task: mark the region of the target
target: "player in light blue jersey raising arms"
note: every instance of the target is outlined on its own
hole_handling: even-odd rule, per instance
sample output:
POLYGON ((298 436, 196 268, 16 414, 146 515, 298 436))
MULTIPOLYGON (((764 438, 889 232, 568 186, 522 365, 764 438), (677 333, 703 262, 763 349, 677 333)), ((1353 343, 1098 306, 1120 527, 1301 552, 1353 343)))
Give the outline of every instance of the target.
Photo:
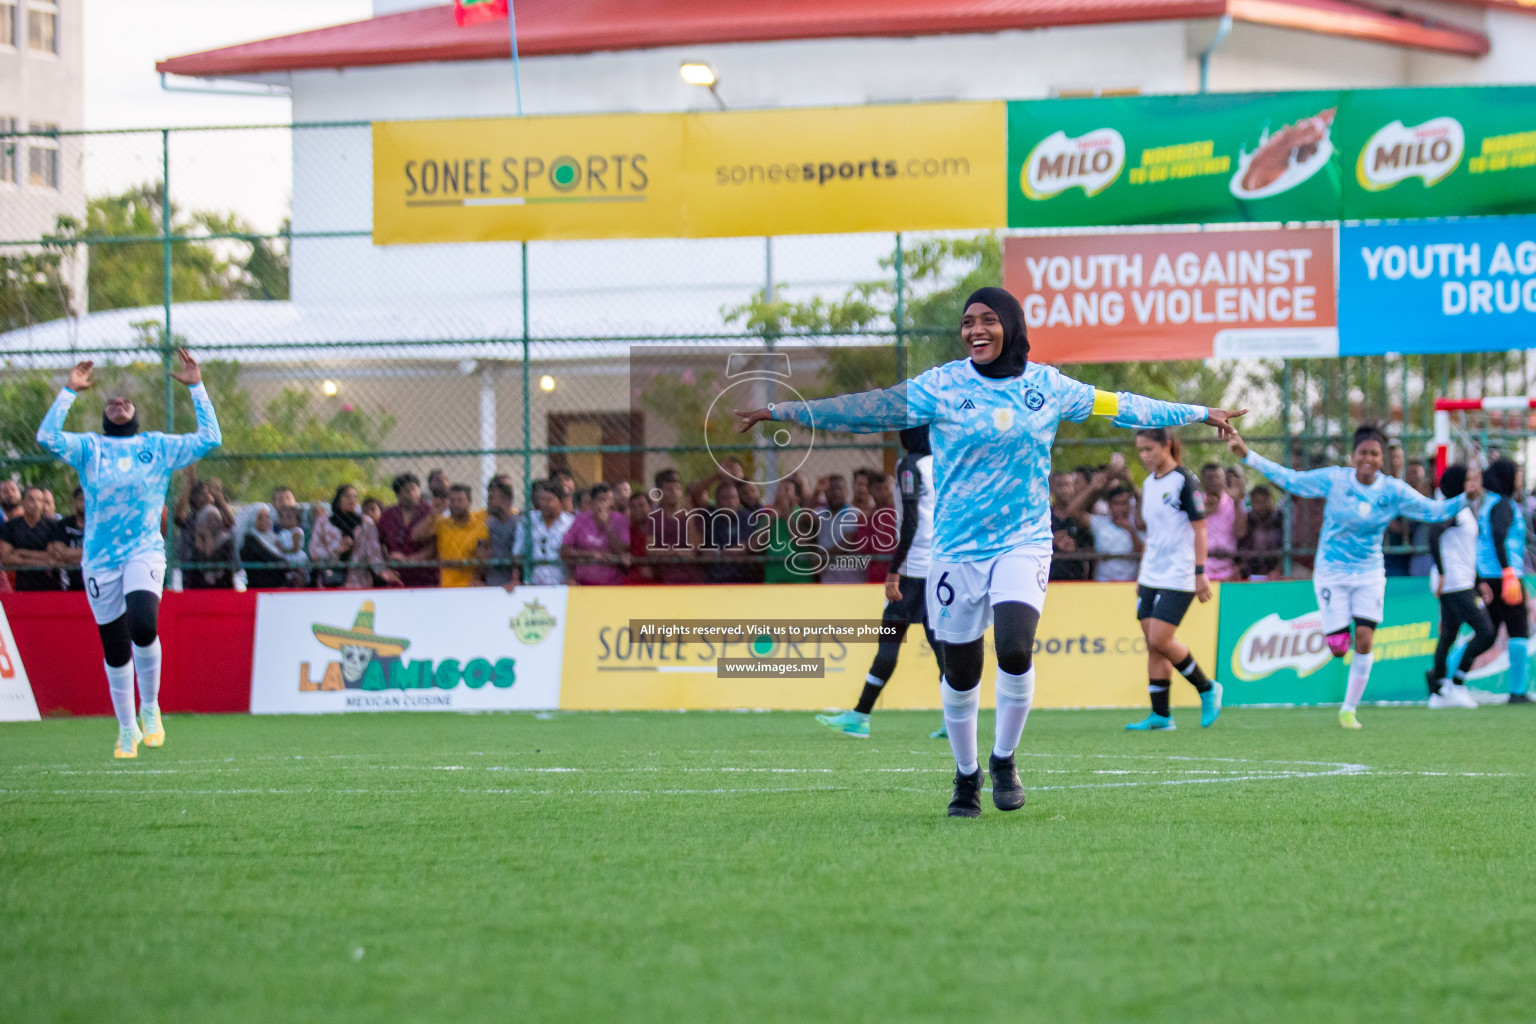
POLYGON ((1017 810, 1026 800, 1014 758, 1035 692, 1032 654, 1036 627, 1043 608, 1052 551, 1049 488, 1052 444, 1060 421, 1084 422, 1090 415, 1104 415, 1123 428, 1207 422, 1226 435, 1233 412, 1100 391, 1067 377, 1053 367, 1029 362, 1023 311, 1017 299, 1001 288, 982 288, 967 298, 959 331, 969 356, 929 370, 890 389, 738 412, 741 432, 764 420, 792 420, 808 427, 857 432, 896 430, 929 423, 936 491, 933 551, 924 594, 945 680, 940 689, 946 725, 957 766, 950 816, 978 817, 983 776, 978 762, 977 725, 984 632, 992 623, 998 664, 996 737, 990 760, 994 804, 1001 810, 1017 810))
POLYGON ((1353 622, 1355 656, 1349 667, 1345 697, 1338 715, 1342 728, 1361 729, 1356 710, 1370 678, 1374 632, 1383 620, 1385 577, 1382 547, 1384 530, 1397 517, 1436 523, 1453 517, 1467 504, 1465 494, 1440 501, 1424 497, 1401 480, 1381 472, 1387 446, 1385 435, 1375 426, 1363 425, 1353 434, 1353 467, 1328 467, 1299 472, 1279 465, 1250 450, 1241 437, 1234 434, 1228 441, 1231 451, 1284 490, 1298 497, 1325 499, 1324 518, 1315 561, 1313 583, 1329 648, 1335 657, 1343 657, 1350 648, 1350 627, 1353 622))
POLYGON ((87 595, 104 646, 106 672, 120 732, 114 757, 136 758, 139 741, 156 748, 165 742, 158 702, 162 650, 158 637, 158 610, 166 565, 161 523, 167 489, 174 471, 192 464, 221 443, 221 432, 196 361, 183 349, 173 379, 189 386, 198 425, 197 434, 140 433, 135 406, 126 396, 113 397, 105 405, 102 434, 65 432, 63 424, 78 393, 93 386, 91 361, 76 365, 38 430, 37 443, 77 470, 86 503, 82 566, 87 595), (138 679, 141 717, 135 721, 134 696, 135 671, 138 679))

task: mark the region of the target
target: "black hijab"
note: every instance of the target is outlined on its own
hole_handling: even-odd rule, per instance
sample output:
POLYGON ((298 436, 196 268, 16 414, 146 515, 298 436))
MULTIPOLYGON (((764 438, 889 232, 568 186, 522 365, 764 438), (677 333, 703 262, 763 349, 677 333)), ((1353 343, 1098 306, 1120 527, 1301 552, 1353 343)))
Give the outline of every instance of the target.
POLYGON ((996 359, 986 364, 972 363, 978 373, 988 378, 1001 379, 1021 376, 1027 364, 1029 348, 1023 310, 1017 299, 1004 289, 995 287, 985 287, 976 290, 966 299, 964 309, 975 303, 982 303, 996 312, 1003 328, 1004 338, 1002 350, 996 359))
POLYGON ((1512 497, 1514 493, 1517 467, 1513 461, 1501 457, 1492 463, 1483 471, 1484 488, 1492 493, 1505 497, 1512 497))
POLYGON ((103 412, 103 435, 110 437, 132 437, 139 431, 139 424, 136 406, 133 415, 126 423, 118 424, 114 422, 103 412))
POLYGON ((899 436, 904 449, 911 455, 919 457, 932 454, 929 437, 929 426, 926 424, 904 429, 899 432, 899 436))
POLYGON ((340 500, 345 491, 351 485, 342 485, 336 492, 332 502, 331 522, 344 536, 353 537, 356 530, 362 523, 362 515, 358 512, 343 512, 340 507, 340 500))

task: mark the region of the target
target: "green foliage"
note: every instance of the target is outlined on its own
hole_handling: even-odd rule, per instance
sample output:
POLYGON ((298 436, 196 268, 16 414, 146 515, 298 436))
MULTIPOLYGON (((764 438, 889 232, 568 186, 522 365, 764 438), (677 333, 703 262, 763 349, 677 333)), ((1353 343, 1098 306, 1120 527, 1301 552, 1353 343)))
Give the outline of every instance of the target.
MULTIPOLYGON (((728 445, 741 444, 743 435, 735 434, 730 409, 715 405, 713 419, 706 423, 706 401, 719 394, 721 377, 713 371, 686 371, 681 374, 655 373, 642 389, 641 402, 643 408, 672 426, 676 434, 676 443, 695 450, 670 453, 667 461, 678 470, 686 482, 710 476, 717 468, 713 457, 705 447, 706 441, 728 445)), ((733 452, 743 463, 750 470, 752 463, 750 452, 733 452)))
POLYGON ((49 456, 36 444, 35 434, 59 389, 52 376, 40 370, 0 375, 0 434, 0 476, 17 476, 23 484, 42 486, 52 490, 62 510, 76 482, 74 470, 49 456), (48 459, 11 466, 10 460, 28 456, 48 459))
MULTIPOLYGON (((302 500, 329 498, 340 483, 353 482, 364 488, 381 484, 376 461, 371 456, 395 425, 393 416, 344 406, 329 416, 310 408, 311 396, 301 390, 287 389, 256 416, 249 393, 238 385, 239 365, 232 361, 211 361, 201 365, 204 382, 214 402, 224 439, 217 456, 196 467, 198 475, 221 478, 232 501, 267 500, 274 484, 287 484, 302 500), (307 452, 358 452, 354 457, 311 459, 272 459, 271 454, 299 454, 307 452)), ((29 459, 14 466, 22 481, 52 488, 61 498, 75 487, 75 473, 37 445, 34 434, 58 392, 60 379, 42 370, 0 375, 0 471, 10 475, 9 460, 29 459)), ((145 360, 122 366, 97 366, 95 387, 78 397, 66 421, 66 429, 77 432, 100 431, 104 401, 115 395, 125 395, 134 401, 142 430, 166 430, 165 373, 157 355, 147 354, 145 360)), ((172 383, 174 432, 194 432, 197 422, 187 387, 172 383)))
POLYGON ((383 484, 376 461, 366 456, 380 447, 396 420, 385 412, 371 414, 346 404, 328 417, 310 407, 312 396, 306 391, 289 388, 268 404, 260 421, 251 415, 249 394, 237 389, 232 397, 218 406, 227 453, 249 453, 247 457, 228 458, 210 466, 207 472, 221 474, 227 487, 246 500, 266 500, 275 485, 291 486, 299 500, 330 499, 339 484, 351 482, 365 491, 383 484), (354 452, 359 454, 351 458, 305 459, 276 459, 260 457, 263 453, 354 452))
MULTIPOLYGON (((925 239, 903 246, 901 255, 903 342, 906 377, 951 360, 959 354, 957 327, 964 298, 978 287, 1000 285, 1002 274, 1002 243, 999 235, 989 233, 970 237, 925 239)), ((839 300, 829 301, 819 296, 803 301, 767 300, 765 290, 759 290, 746 303, 721 310, 725 321, 762 336, 875 333, 871 346, 892 347, 896 323, 896 251, 878 261, 888 277, 856 284, 839 300)), ((899 372, 893 357, 872 353, 868 355, 840 354, 828 360, 821 382, 830 394, 860 391, 891 385, 899 372)))
POLYGON ((60 318, 68 314, 72 304, 72 295, 63 273, 63 263, 68 254, 68 248, 50 246, 38 252, 0 256, 0 333, 30 325, 60 318))
MULTIPOLYGON (((135 243, 96 243, 92 247, 88 279, 89 304, 92 310, 144 307, 164 303, 164 249, 160 242, 135 243)), ((89 199, 84 235, 88 237, 142 237, 162 234, 162 186, 157 182, 137 186, 117 195, 89 199)), ((206 246, 182 243, 172 248, 172 294, 176 302, 203 301, 235 297, 235 270, 228 261, 206 246)), ((171 223, 173 233, 193 233, 199 226, 199 217, 183 218, 173 205, 171 223)))

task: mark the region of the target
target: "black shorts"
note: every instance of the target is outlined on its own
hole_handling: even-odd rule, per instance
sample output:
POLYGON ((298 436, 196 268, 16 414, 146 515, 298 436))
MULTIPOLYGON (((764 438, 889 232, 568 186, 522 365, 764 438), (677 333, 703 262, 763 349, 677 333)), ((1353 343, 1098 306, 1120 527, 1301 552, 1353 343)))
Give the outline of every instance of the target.
POLYGON ((1487 611, 1496 629, 1500 624, 1504 625, 1509 638, 1527 638, 1529 630, 1526 604, 1523 600, 1515 605, 1505 604, 1502 594, 1502 579, 1495 577, 1479 577, 1479 583, 1487 586, 1491 593, 1491 598, 1486 604, 1487 611))
POLYGON ((1138 621, 1153 618, 1176 626, 1180 625, 1196 595, 1193 591, 1186 591, 1148 587, 1138 584, 1136 614, 1138 621))
POLYGON ((884 620, 912 623, 921 623, 925 621, 925 594, 926 578, 901 576, 899 583, 901 597, 899 601, 887 603, 882 616, 884 620))

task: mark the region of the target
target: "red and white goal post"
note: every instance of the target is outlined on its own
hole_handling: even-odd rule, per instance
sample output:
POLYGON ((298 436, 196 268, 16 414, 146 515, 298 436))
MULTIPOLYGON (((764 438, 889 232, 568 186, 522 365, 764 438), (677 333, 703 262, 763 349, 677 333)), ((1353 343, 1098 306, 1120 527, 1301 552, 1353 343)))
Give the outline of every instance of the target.
POLYGON ((1435 478, 1436 483, 1447 467, 1451 435, 1451 413, 1459 411, 1514 412, 1536 410, 1536 396, 1491 396, 1482 398, 1462 399, 1436 399, 1434 406, 1435 478))

